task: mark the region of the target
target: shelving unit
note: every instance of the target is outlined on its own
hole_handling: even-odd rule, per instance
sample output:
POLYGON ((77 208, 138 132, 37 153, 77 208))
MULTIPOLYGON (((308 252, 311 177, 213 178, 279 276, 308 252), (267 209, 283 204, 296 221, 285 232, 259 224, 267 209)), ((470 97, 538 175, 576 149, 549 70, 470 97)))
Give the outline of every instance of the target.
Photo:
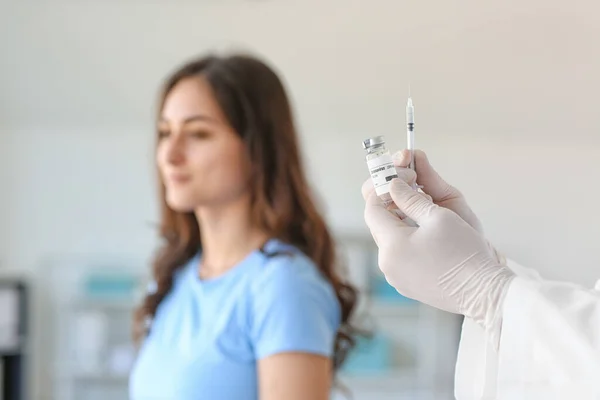
POLYGON ((23 400, 29 397, 27 371, 30 355, 28 346, 30 333, 28 321, 30 309, 29 304, 30 293, 28 281, 21 277, 8 276, 0 275, 0 399, 7 400, 23 400))
POLYGON ((349 369, 343 369, 339 376, 341 382, 351 393, 351 397, 345 397, 339 392, 334 399, 356 399, 381 400, 406 398, 413 400, 440 400, 453 398, 453 377, 460 332, 461 318, 404 297, 397 293, 385 280, 377 266, 377 249, 371 237, 341 235, 336 238, 349 270, 352 282, 359 288, 361 297, 355 319, 358 326, 365 326, 375 339, 375 344, 360 342, 354 353, 350 355, 348 362, 349 369), (375 350, 368 348, 375 345, 375 350))
POLYGON ((108 267, 101 265, 86 265, 85 261, 54 265, 50 279, 54 281, 50 286, 55 289, 51 292, 54 334, 52 364, 53 398, 57 400, 128 400, 128 382, 130 369, 133 364, 135 353, 131 340, 131 320, 133 311, 141 292, 143 274, 131 266, 119 268, 111 263, 108 267))

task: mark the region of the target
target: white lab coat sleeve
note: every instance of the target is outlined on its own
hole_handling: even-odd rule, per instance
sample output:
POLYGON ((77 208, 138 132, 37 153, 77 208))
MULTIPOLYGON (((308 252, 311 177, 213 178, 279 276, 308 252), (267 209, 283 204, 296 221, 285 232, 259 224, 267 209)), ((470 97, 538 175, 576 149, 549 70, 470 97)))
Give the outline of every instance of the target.
POLYGON ((596 398, 600 376, 600 292, 585 289, 569 283, 544 281, 532 270, 524 268, 511 261, 507 264, 518 276, 511 284, 507 292, 503 306, 503 317, 498 351, 491 339, 495 336, 493 332, 487 332, 467 318, 464 322, 456 369, 455 393, 457 400, 509 399, 514 400, 529 399, 581 399, 596 398))
POLYGON ((498 373, 497 390, 499 399, 595 399, 600 397, 600 292, 564 282, 541 281, 516 278, 509 287, 504 303, 498 362, 498 373))
POLYGON ((494 349, 492 344, 485 332, 480 326, 470 319, 465 318, 463 322, 455 373, 455 398, 458 400, 492 400, 496 399, 496 389, 498 358, 498 354, 494 349))
MULTIPOLYGON (((498 337, 497 333, 486 332, 480 325, 465 317, 462 327, 461 336, 455 374, 455 396, 457 400, 497 400, 497 383, 499 356, 491 337, 498 337)), ((506 259, 506 264, 516 275, 533 280, 541 280, 539 273, 532 269, 523 267, 510 259, 506 259)))

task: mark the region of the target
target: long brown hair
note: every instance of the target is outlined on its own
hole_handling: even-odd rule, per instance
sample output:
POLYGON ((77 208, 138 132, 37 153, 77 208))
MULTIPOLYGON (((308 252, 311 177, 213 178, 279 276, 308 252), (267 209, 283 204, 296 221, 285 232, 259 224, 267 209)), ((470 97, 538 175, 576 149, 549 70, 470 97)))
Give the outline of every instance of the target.
MULTIPOLYGON (((218 102, 231 125, 244 141, 252 163, 251 179, 252 201, 252 215, 256 224, 272 237, 294 245, 313 261, 334 289, 341 307, 342 322, 335 341, 333 364, 337 371, 354 343, 354 336, 358 331, 351 325, 350 320, 357 301, 357 291, 341 277, 333 238, 316 206, 307 183, 298 148, 297 133, 290 104, 284 86, 275 72, 264 63, 249 55, 233 55, 222 57, 211 55, 189 62, 173 73, 165 82, 159 106, 161 111, 167 95, 181 79, 201 76, 208 81, 218 102)), ((146 332, 147 321, 153 317, 159 304, 171 289, 175 272, 201 250, 199 225, 194 214, 175 212, 166 204, 164 185, 160 183, 161 224, 160 231, 163 243, 154 260, 152 273, 156 286, 154 292, 149 292, 140 307, 136 310, 134 322, 134 337, 138 343, 146 332)))

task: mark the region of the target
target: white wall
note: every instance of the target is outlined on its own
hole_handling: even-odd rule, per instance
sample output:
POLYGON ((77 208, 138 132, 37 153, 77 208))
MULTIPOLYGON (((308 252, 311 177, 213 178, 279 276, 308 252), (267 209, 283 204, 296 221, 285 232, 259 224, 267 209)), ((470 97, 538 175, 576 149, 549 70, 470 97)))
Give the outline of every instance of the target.
POLYGON ((600 236, 600 218, 597 214, 600 144, 598 111, 600 86, 600 6, 592 2, 505 1, 485 4, 475 1, 449 2, 436 1, 400 2, 393 0, 323 1, 117 2, 28 1, 4 3, 0 19, 0 161, 2 192, 0 199, 0 260, 11 266, 35 272, 43 258, 50 254, 115 252, 144 258, 150 254, 155 239, 149 223, 156 221, 152 162, 152 109, 159 80, 179 62, 211 48, 245 48, 264 54, 281 71, 291 89, 302 130, 302 139, 310 175, 326 207, 328 219, 337 230, 365 232, 359 188, 367 174, 360 142, 369 135, 386 134, 393 149, 403 146, 404 110, 409 82, 416 108, 418 146, 427 150, 435 166, 464 192, 483 221, 491 239, 510 256, 523 264, 537 267, 551 277, 588 283, 600 273, 600 254, 594 249, 600 236))
POLYGON ((151 167, 151 113, 159 80, 181 60, 210 48, 248 48, 264 54, 280 69, 290 85, 303 131, 304 150, 314 182, 327 205, 329 219, 339 228, 363 229, 359 187, 366 174, 360 141, 371 134, 387 134, 394 149, 403 145, 404 106, 409 81, 415 98, 419 147, 425 148, 445 175, 463 189, 484 221, 491 237, 505 250, 526 264, 538 266, 556 277, 570 277, 581 281, 593 277, 600 258, 592 249, 598 229, 593 223, 596 188, 589 185, 599 173, 593 162, 599 151, 597 95, 600 84, 599 5, 572 2, 558 5, 539 0, 482 6, 479 2, 461 2, 461 7, 444 2, 399 3, 395 1, 347 2, 213 2, 111 2, 107 3, 51 1, 6 5, 2 25, 3 62, 0 70, 2 139, 8 145, 10 181, 5 187, 12 206, 4 232, 9 231, 11 243, 3 257, 27 268, 44 252, 103 250, 118 245, 144 252, 152 240, 142 224, 154 218, 151 167), (576 205, 568 208, 565 197, 577 197, 576 205), (569 190, 561 197, 552 197, 561 187, 569 190), (525 209, 517 208, 519 197, 525 209), (124 223, 127 229, 114 231, 124 223))
POLYGON ((147 140, 147 133, 131 130, 106 130, 89 128, 84 131, 49 129, 12 131, 10 162, 11 175, 9 198, 11 212, 7 217, 11 247, 7 249, 9 259, 23 267, 35 265, 41 256, 71 253, 119 253, 137 255, 147 253, 154 243, 156 218, 152 169, 151 142, 147 140))
POLYGON ((10 202, 8 198, 9 197, 8 188, 9 165, 8 154, 8 135, 0 129, 0 184, 3 188, 2 193, 0 196, 0 268, 4 268, 4 258, 10 247, 8 243, 9 238, 8 233, 8 219, 10 202))

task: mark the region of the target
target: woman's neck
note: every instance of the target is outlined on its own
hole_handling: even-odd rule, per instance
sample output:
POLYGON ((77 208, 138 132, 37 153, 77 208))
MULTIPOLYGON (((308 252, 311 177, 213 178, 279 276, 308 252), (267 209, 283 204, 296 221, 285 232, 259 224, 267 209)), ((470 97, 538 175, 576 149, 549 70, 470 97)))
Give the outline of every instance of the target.
POLYGON ((209 278, 221 275, 243 260, 249 253, 263 245, 268 238, 267 234, 256 228, 250 216, 250 208, 249 201, 241 201, 217 207, 203 208, 196 211, 196 216, 199 223, 202 248, 202 266, 199 273, 202 278, 209 278))

